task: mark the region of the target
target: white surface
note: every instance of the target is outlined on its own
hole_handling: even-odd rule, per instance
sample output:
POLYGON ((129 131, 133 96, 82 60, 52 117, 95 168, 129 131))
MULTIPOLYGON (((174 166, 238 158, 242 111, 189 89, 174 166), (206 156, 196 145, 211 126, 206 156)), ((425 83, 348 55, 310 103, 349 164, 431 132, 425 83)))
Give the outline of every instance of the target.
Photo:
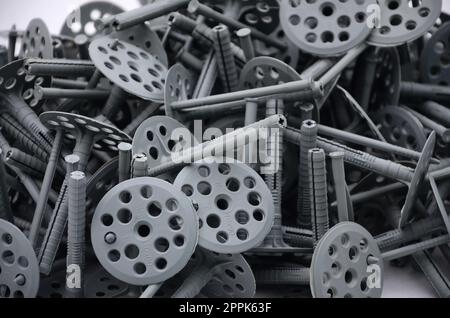
MULTIPOLYGON (((0 30, 8 30, 13 24, 17 25, 18 30, 23 30, 33 18, 39 17, 45 20, 51 32, 57 34, 61 28, 67 15, 77 6, 83 3, 89 2, 89 0, 36 0, 32 1, 28 0, 2 0, 0 7, 0 30)), ((424 276, 410 268, 400 269, 389 267, 386 274, 384 293, 383 296, 390 298, 423 298, 436 297, 435 293, 427 281, 424 276)), ((139 6, 138 0, 116 0, 111 2, 113 2, 128 10, 139 6)), ((445 11, 450 12, 450 0, 443 0, 445 11)), ((0 43, 5 43, 5 40, 0 38, 0 43)))

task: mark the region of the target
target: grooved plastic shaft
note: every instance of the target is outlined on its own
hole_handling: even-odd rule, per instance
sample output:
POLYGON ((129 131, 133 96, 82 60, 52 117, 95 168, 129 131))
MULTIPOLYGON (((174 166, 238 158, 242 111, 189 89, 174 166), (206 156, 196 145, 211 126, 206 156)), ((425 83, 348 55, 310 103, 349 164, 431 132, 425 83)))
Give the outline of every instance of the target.
POLYGON ((314 244, 316 246, 325 233, 328 231, 329 227, 328 205, 327 190, 326 163, 325 152, 321 149, 313 149, 309 151, 309 159, 308 163, 309 173, 310 193, 311 211, 311 220, 314 244))
POLYGON ((317 147, 317 135, 318 129, 317 125, 314 121, 308 120, 303 123, 301 127, 300 149, 299 158, 299 175, 298 190, 297 211, 298 215, 297 219, 298 225, 304 228, 311 229, 311 211, 309 175, 308 161, 309 151, 317 147))
POLYGON ((224 87, 225 91, 230 92, 236 91, 239 86, 239 81, 236 64, 233 53, 231 49, 231 38, 230 33, 227 27, 223 25, 220 25, 212 29, 213 38, 214 42, 214 48, 218 65, 220 78, 224 87))
POLYGON ((86 212, 86 178, 83 172, 76 171, 76 172, 71 173, 68 186, 68 242, 67 261, 68 271, 73 264, 79 268, 81 276, 79 279, 80 284, 79 288, 72 288, 66 285, 66 290, 71 297, 83 297, 83 281, 85 262, 85 234, 86 212))
POLYGON ((310 281, 310 268, 290 267, 268 267, 270 268, 258 269, 253 271, 256 280, 258 284, 265 285, 298 285, 302 286, 309 285, 310 281))
POLYGON ((2 149, 0 149, 0 218, 12 223, 14 222, 13 214, 11 209, 9 197, 8 192, 8 187, 6 183, 7 178, 6 173, 5 167, 3 159, 1 159, 2 155, 2 149))

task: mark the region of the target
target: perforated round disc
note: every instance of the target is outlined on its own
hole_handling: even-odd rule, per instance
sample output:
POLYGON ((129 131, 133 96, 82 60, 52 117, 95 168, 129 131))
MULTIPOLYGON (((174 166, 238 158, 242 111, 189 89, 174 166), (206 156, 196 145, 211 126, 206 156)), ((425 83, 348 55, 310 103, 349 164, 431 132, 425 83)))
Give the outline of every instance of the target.
POLYGON ((24 67, 24 60, 18 60, 8 64, 0 69, 0 93, 7 95, 13 95, 18 96, 24 100, 31 108, 36 108, 42 105, 44 101, 40 100, 34 98, 34 92, 35 86, 48 87, 51 85, 51 77, 41 76, 39 77, 26 74, 24 67))
POLYGON ((184 149, 197 145, 198 143, 195 138, 185 126, 173 118, 165 116, 153 116, 142 123, 135 133, 133 141, 133 156, 139 154, 143 154, 147 155, 149 170, 164 162, 171 160, 171 155, 178 145, 184 149))
POLYGON ((378 123, 382 125, 380 131, 388 142, 406 148, 418 151, 422 151, 426 141, 426 137, 422 123, 412 114, 403 108, 396 106, 389 106, 380 111, 377 115, 378 123))
POLYGON ((36 297, 39 287, 40 276, 38 264, 36 256, 31 244, 24 234, 16 227, 10 223, 0 219, 0 298, 32 298, 36 297))
POLYGON ((369 44, 377 46, 397 46, 414 40, 425 34, 434 24, 440 15, 442 7, 442 0, 424 0, 420 1, 398 0, 384 0, 379 2, 381 10, 380 15, 381 20, 379 28, 375 28, 368 40, 369 44))
POLYGON ((49 59, 53 58, 53 43, 52 38, 48 29, 45 23, 42 19, 33 19, 29 24, 26 29, 22 38, 21 49, 19 55, 21 58, 26 57, 31 57, 49 59))
POLYGON ((154 57, 167 67, 168 65, 168 58, 164 48, 161 41, 156 33, 152 31, 150 27, 149 27, 144 24, 139 24, 139 25, 116 32, 110 34, 109 37, 113 39, 118 39, 129 43, 135 45, 135 46, 144 50, 154 57))
POLYGON ((281 24, 287 36, 302 50, 308 53, 319 56, 333 56, 343 54, 352 48, 363 42, 369 35, 371 31, 366 22, 368 6, 376 4, 376 0, 340 1, 316 1, 318 0, 304 1, 295 0, 291 1, 280 1, 280 18, 281 24))
POLYGON ((72 37, 81 34, 91 37, 97 34, 97 31, 94 22, 100 19, 106 18, 109 16, 118 14, 124 12, 124 10, 118 6, 110 2, 97 1, 93 1, 83 5, 78 8, 78 12, 75 11, 75 14, 72 14, 67 17, 63 26, 61 30, 60 34, 72 37))
POLYGON ((256 57, 247 63, 242 70, 240 80, 240 89, 249 89, 275 85, 294 81, 301 80, 300 75, 293 68, 281 61, 270 57, 256 57))
POLYGON ((222 164, 216 163, 209 164, 205 161, 201 161, 182 170, 173 184, 187 194, 198 207, 197 212, 201 221, 199 246, 218 253, 241 253, 259 245, 271 230, 274 222, 274 205, 272 197, 263 179, 252 169, 240 162, 222 164))
POLYGON ((370 107, 375 110, 388 105, 398 105, 400 98, 401 72, 401 66, 399 54, 396 48, 371 48, 378 51, 377 53, 379 61, 376 69, 374 82, 370 102, 370 107))
POLYGON ((191 99, 195 88, 196 82, 194 77, 182 64, 176 64, 170 68, 167 74, 167 78, 165 86, 165 111, 166 115, 181 121, 183 119, 179 112, 175 111, 171 108, 171 104, 174 102, 191 99))
POLYGON ((142 49, 123 41, 112 39, 108 37, 103 37, 93 41, 89 48, 90 57, 98 69, 109 79, 125 91, 142 99, 157 102, 163 102, 164 96, 164 89, 167 72, 167 68, 159 61, 154 57, 142 49))
POLYGON ((63 128, 66 132, 66 137, 72 140, 79 140, 84 132, 92 134, 94 141, 94 149, 99 150, 107 150, 118 151, 117 145, 123 142, 130 142, 131 138, 120 130, 112 126, 87 117, 76 114, 61 112, 47 112, 40 115, 41 122, 50 129, 56 129, 63 128))
POLYGON ((330 229, 320 241, 316 248, 311 262, 310 279, 310 285, 312 293, 315 298, 377 298, 381 297, 383 289, 383 260, 377 244, 369 232, 359 225, 355 223, 347 222, 343 222, 330 229), (378 259, 371 269, 368 262, 369 257, 378 259), (376 266, 377 272, 372 272, 376 266))
POLYGON ((421 65, 421 76, 424 82, 428 83, 444 85, 446 86, 450 85, 450 22, 447 22, 439 28, 427 42, 422 52, 420 67, 421 65))
POLYGON ((198 219, 191 202, 183 193, 167 182, 154 178, 136 178, 119 184, 106 194, 97 207, 92 223, 91 232, 92 243, 96 254, 100 262, 106 270, 116 278, 133 285, 143 286, 162 282, 178 273, 188 262, 197 244, 198 236, 198 219))
POLYGON ((251 268, 242 255, 238 254, 225 254, 219 255, 206 252, 206 257, 223 261, 224 263, 204 288, 202 289, 201 294, 207 297, 214 298, 254 298, 256 291, 256 282, 251 268))
POLYGON ((125 283, 117 279, 112 276, 105 270, 102 268, 97 270, 93 273, 88 276, 84 284, 84 296, 87 298, 113 298, 121 296, 127 293, 130 287, 125 283))

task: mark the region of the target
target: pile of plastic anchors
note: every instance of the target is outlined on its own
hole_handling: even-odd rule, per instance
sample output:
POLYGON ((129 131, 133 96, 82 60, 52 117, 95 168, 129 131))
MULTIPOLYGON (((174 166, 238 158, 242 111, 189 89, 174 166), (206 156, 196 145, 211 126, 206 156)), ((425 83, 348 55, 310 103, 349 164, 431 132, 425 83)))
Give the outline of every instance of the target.
POLYGON ((442 12, 442 0, 357 0, 353 1, 333 0, 223 0, 219 1, 159 0, 127 12, 108 2, 88 2, 68 16, 59 34, 52 34, 42 19, 33 19, 25 30, 14 28, 1 33, 9 45, 0 49, 0 297, 130 298, 173 297, 249 298, 269 293, 275 297, 357 298, 382 297, 387 265, 423 274, 440 297, 450 297, 450 278, 444 270, 450 263, 448 204, 450 188, 450 30, 450 17, 442 12))

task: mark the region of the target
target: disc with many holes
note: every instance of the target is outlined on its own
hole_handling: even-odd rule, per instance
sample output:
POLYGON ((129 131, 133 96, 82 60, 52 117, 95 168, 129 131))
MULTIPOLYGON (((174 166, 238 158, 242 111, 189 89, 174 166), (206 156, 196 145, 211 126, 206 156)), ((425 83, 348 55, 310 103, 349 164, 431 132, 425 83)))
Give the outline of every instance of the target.
POLYGON ((126 42, 107 37, 103 37, 93 41, 89 47, 90 57, 97 68, 110 80, 125 91, 142 99, 157 102, 163 102, 164 96, 164 88, 167 72, 167 68, 159 61, 154 57, 142 49, 126 42))
POLYGON ((271 194, 264 181, 255 171, 246 165, 236 161, 232 163, 210 163, 209 159, 197 163, 183 169, 176 179, 174 185, 185 193, 198 207, 197 212, 200 218, 200 233, 199 246, 218 253, 239 253, 247 251, 259 245, 271 230, 274 222, 274 204, 271 194))
POLYGON ((164 48, 161 41, 156 33, 152 31, 150 27, 149 27, 144 24, 139 24, 139 25, 116 32, 110 34, 109 37, 112 39, 118 39, 121 41, 127 42, 134 45, 139 48, 144 50, 161 62, 164 66, 168 67, 168 58, 164 48))
POLYGON ((60 112, 44 112, 40 117, 41 122, 50 129, 56 129, 61 128, 66 131, 66 137, 72 140, 80 140, 83 135, 87 133, 92 134, 94 145, 94 149, 102 151, 118 151, 117 145, 123 142, 130 142, 131 138, 120 130, 114 127, 85 116, 70 113, 60 112))
POLYGON ((380 111, 376 116, 378 122, 381 126, 380 131, 388 142, 405 148, 417 151, 421 151, 426 141, 426 137, 422 123, 412 114, 403 108, 396 106, 389 106, 380 111))
POLYGON ((35 298, 38 292, 40 277, 39 268, 36 256, 30 242, 22 232, 17 227, 10 223, 0 219, 0 298, 35 298))
POLYGON ((383 261, 380 251, 376 242, 369 232, 359 225, 355 223, 347 222, 342 222, 331 229, 325 234, 316 247, 311 263, 310 278, 310 286, 314 298, 377 298, 381 297, 383 289, 383 261), (370 263, 368 259, 372 259, 370 263))
POLYGON ((398 105, 400 98, 401 74, 401 66, 399 54, 396 48, 370 48, 377 51, 378 64, 375 73, 375 77, 370 100, 370 109, 377 109, 390 105, 398 105))
POLYGON ((96 271, 88 276, 84 284, 84 296, 87 298, 113 298, 122 296, 126 294, 129 290, 129 286, 125 283, 117 279, 112 276, 105 270, 102 268, 96 271))
POLYGON ((41 281, 37 298, 41 298, 50 299, 50 298, 55 299, 63 298, 65 293, 66 272, 65 269, 54 273, 50 276, 41 278, 41 281))
POLYGON ((277 0, 261 0, 259 1, 249 1, 243 2, 243 7, 241 11, 240 18, 240 22, 244 23, 255 29, 256 29, 266 34, 270 34, 276 30, 280 23, 279 16, 279 5, 277 0))
POLYGON ((299 48, 305 52, 322 57, 340 55, 355 47, 365 41, 370 34, 371 30, 366 22, 368 5, 376 5, 377 0, 337 1, 319 1, 315 0, 305 1, 292 0, 294 1, 280 1, 280 19, 282 27, 286 34, 299 48))
POLYGON ((450 22, 447 22, 439 28, 427 42, 422 52, 420 67, 421 65, 421 76, 423 81, 427 83, 444 85, 446 86, 450 85, 450 22))
MULTIPOLYGON (((27 75, 24 68, 24 60, 18 60, 8 64, 0 69, 0 94, 13 96, 16 96, 24 100, 31 108, 38 108, 45 102, 34 98, 34 90, 35 86, 47 87, 51 86, 51 77, 43 76, 38 77, 31 75, 27 75)), ((14 105, 14 101, 10 104, 14 105)))
POLYGON ((254 298, 256 291, 256 282, 251 268, 242 255, 238 254, 218 254, 204 251, 204 257, 210 260, 206 263, 223 263, 214 274, 213 277, 201 291, 201 295, 211 298, 254 298))
POLYGON ((100 262, 109 273, 120 280, 134 285, 141 286, 159 283, 164 281, 178 273, 186 265, 194 251, 198 240, 198 218, 191 202, 183 193, 167 182, 154 178, 143 177, 130 180, 121 183, 108 192, 100 202, 94 215, 91 228, 91 237, 94 250, 100 262))
POLYGON ((28 58, 33 57, 38 58, 49 59, 53 58, 54 51, 52 38, 48 29, 45 23, 42 19, 33 19, 29 24, 26 29, 24 33, 22 38, 21 49, 19 55, 22 58, 26 57, 28 58))
POLYGON ((239 85, 241 90, 244 89, 251 89, 261 87, 271 86, 289 82, 301 80, 300 75, 292 67, 277 59, 270 57, 256 57, 247 63, 244 67, 242 71, 239 85))
POLYGON ((133 139, 133 155, 144 154, 148 157, 148 166, 149 170, 164 162, 170 161, 173 151, 185 149, 198 145, 198 142, 188 129, 176 120, 170 117, 164 116, 153 116, 142 123, 137 130, 133 139))
POLYGON ((374 29, 368 40, 369 44, 376 46, 398 46, 411 41, 415 40, 425 34, 434 24, 440 15, 442 7, 442 0, 424 0, 420 1, 402 0, 386 0, 380 2, 380 26, 374 29))
POLYGON ((165 86, 165 112, 167 116, 174 118, 180 121, 183 121, 183 116, 178 112, 173 110, 171 106, 174 102, 191 99, 196 85, 194 76, 182 65, 180 64, 176 64, 170 68, 167 74, 167 78, 165 86))
POLYGON ((95 26, 95 21, 124 12, 124 10, 118 6, 110 2, 96 1, 92 1, 81 6, 72 12, 66 19, 60 33, 62 35, 73 37, 80 34, 83 34, 89 37, 92 37, 98 33, 95 26))

